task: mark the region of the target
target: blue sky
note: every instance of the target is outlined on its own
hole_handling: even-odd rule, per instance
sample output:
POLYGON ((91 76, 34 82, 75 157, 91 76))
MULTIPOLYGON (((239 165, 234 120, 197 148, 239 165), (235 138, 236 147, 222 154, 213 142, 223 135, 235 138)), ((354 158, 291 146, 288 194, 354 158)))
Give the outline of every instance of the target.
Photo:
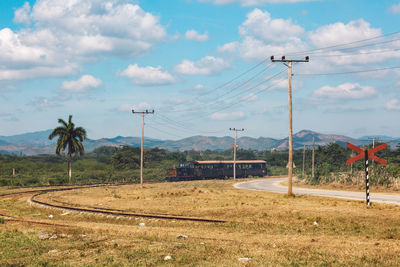
POLYGON ((131 109, 139 110, 154 109, 156 114, 146 116, 146 136, 163 139, 178 139, 194 135, 230 136, 229 127, 245 128, 243 135, 256 137, 263 136, 282 138, 287 136, 287 70, 282 64, 268 61, 271 55, 300 59, 310 55, 310 63, 295 64, 293 80, 294 132, 306 129, 324 133, 341 134, 355 137, 376 134, 400 137, 398 120, 400 112, 400 68, 382 69, 400 66, 400 1, 332 0, 311 1, 301 0, 166 0, 138 1, 114 0, 40 0, 34 1, 0 0, 0 135, 9 135, 55 128, 58 118, 66 119, 71 113, 76 124, 87 129, 89 138, 124 136, 140 136, 140 116, 131 114, 131 109), (374 69, 378 71, 359 72, 374 69))

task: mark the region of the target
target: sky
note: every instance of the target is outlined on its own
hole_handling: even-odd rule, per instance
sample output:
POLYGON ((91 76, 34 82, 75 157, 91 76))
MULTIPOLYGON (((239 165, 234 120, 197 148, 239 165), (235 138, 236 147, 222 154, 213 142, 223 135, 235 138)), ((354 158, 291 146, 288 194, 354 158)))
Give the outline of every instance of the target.
POLYGON ((400 0, 394 0, 200 0, 145 0, 141 1, 115 0, 0 0, 0 135, 11 135, 57 128, 58 117, 66 120, 71 113, 75 125, 85 127, 91 140, 106 137, 141 135, 141 114, 132 114, 132 108, 136 111, 154 110, 154 114, 145 115, 145 137, 174 140, 196 135, 219 136, 234 136, 230 128, 245 128, 241 136, 285 138, 288 134, 288 75, 286 66, 280 62, 272 63, 269 57, 292 59, 310 58, 310 62, 294 64, 292 80, 293 96, 293 132, 307 129, 326 134, 341 134, 354 137, 369 135, 382 135, 400 137, 400 0))

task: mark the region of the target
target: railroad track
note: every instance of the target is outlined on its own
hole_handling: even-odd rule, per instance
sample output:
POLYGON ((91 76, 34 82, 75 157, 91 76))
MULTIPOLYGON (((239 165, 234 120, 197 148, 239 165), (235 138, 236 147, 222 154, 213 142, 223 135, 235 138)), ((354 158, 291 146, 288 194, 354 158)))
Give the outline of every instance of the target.
POLYGON ((29 200, 29 202, 45 207, 78 212, 84 212, 94 214, 99 214, 115 216, 130 217, 135 217, 150 218, 171 220, 188 221, 198 222, 219 223, 225 223, 225 220, 214 219, 204 218, 188 217, 184 216, 167 214, 159 214, 128 212, 122 210, 105 208, 93 207, 71 207, 68 203, 64 203, 60 201, 55 201, 61 204, 57 204, 49 203, 35 199, 40 195, 47 193, 53 192, 73 190, 78 189, 90 188, 113 185, 111 186, 125 185, 123 184, 96 184, 94 185, 76 186, 72 187, 58 188, 43 189, 31 190, 20 192, 16 192, 1 194, 0 197, 11 196, 15 195, 28 194, 34 194, 29 200))
POLYGON ((69 205, 64 205, 67 203, 61 204, 55 204, 42 201, 35 199, 43 193, 37 193, 30 198, 30 202, 41 206, 63 210, 78 212, 82 212, 96 214, 127 217, 139 217, 143 218, 164 219, 168 220, 191 221, 197 222, 220 223, 224 223, 227 221, 216 219, 200 218, 171 215, 163 214, 151 214, 130 212, 114 209, 103 208, 93 207, 72 207, 69 205))
POLYGON ((38 196, 46 193, 79 189, 92 188, 106 186, 112 186, 127 185, 126 184, 95 184, 89 185, 58 188, 41 189, 24 191, 20 192, 16 192, 1 194, 0 197, 4 197, 16 195, 31 194, 34 195, 29 198, 29 202, 35 204, 45 207, 77 212, 82 212, 100 215, 99 214, 115 216, 126 217, 137 217, 159 219, 171 220, 188 221, 198 222, 219 223, 225 223, 225 220, 214 219, 204 218, 188 217, 179 215, 163 214, 159 214, 128 212, 122 210, 105 208, 93 207, 73 207, 67 203, 55 200, 54 202, 57 202, 61 204, 57 204, 49 203, 36 199, 38 196))

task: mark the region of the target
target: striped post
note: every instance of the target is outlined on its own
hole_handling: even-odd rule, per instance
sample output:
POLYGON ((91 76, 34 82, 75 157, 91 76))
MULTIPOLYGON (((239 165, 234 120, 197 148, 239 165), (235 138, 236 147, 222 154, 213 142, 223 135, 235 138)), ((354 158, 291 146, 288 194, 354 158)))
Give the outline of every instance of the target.
POLYGON ((366 202, 367 206, 370 206, 370 202, 369 189, 369 172, 368 168, 369 164, 368 159, 368 150, 365 150, 365 164, 366 180, 366 202))

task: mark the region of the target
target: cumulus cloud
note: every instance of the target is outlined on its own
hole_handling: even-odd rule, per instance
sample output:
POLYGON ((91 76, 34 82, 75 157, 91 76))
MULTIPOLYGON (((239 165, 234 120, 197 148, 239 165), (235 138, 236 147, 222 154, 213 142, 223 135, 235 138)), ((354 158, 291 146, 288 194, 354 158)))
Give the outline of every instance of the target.
POLYGON ((198 61, 192 62, 194 61, 184 60, 179 64, 174 67, 174 71, 178 73, 189 75, 208 75, 217 74, 230 67, 230 64, 221 58, 217 58, 210 56, 206 56, 198 61))
POLYGON ((15 11, 14 13, 14 17, 13 21, 16 23, 20 23, 28 25, 30 24, 30 17, 29 12, 30 14, 31 8, 29 2, 25 2, 23 6, 15 11))
POLYGON ((175 83, 176 79, 170 74, 166 71, 163 71, 161 66, 155 67, 148 66, 141 68, 137 64, 133 65, 130 65, 119 75, 131 78, 133 83, 139 85, 149 86, 156 85, 165 85, 175 83))
POLYGON ((91 89, 97 88, 98 87, 102 85, 102 81, 90 75, 83 75, 82 77, 77 80, 73 81, 64 81, 62 84, 61 89, 68 92, 79 93, 85 92, 91 89))
POLYGON ((309 38, 311 41, 311 43, 317 47, 325 47, 340 44, 344 42, 348 43, 365 39, 371 38, 382 35, 381 29, 371 28, 370 24, 362 19, 358 19, 360 20, 351 21, 347 24, 340 22, 333 24, 320 27, 316 30, 309 33, 309 38))
MULTIPOLYGON (((221 55, 234 57, 238 55, 243 59, 247 61, 260 61, 271 55, 279 56, 304 51, 339 45, 345 43, 361 41, 384 35, 381 29, 372 27, 368 22, 362 19, 351 21, 347 23, 339 22, 319 27, 312 31, 307 31, 302 27, 289 19, 273 18, 269 12, 261 9, 255 8, 247 14, 246 18, 238 28, 239 40, 227 43, 220 46, 217 50, 221 55)), ((377 44, 362 47, 362 45, 373 43, 371 42, 355 43, 354 45, 350 45, 338 47, 333 47, 328 50, 317 51, 309 55, 311 60, 306 69, 302 72, 306 73, 325 72, 336 71, 339 66, 341 71, 350 70, 358 70, 361 65, 370 64, 379 64, 395 58, 400 58, 398 51, 400 48, 400 41, 393 41, 387 42, 389 38, 382 37, 377 44)), ((304 68, 299 65, 298 69, 304 68)), ((304 56, 299 54, 298 57, 304 56)))
POLYGON ((262 40, 270 42, 280 42, 285 41, 296 38, 298 36, 304 33, 304 29, 302 27, 295 24, 289 19, 288 20, 282 19, 272 19, 269 12, 261 10, 257 8, 247 14, 247 18, 244 22, 239 28, 239 33, 243 36, 251 36, 258 40, 262 40))
POLYGON ((49 99, 45 97, 34 97, 30 102, 30 104, 34 106, 36 109, 41 110, 52 107, 56 107, 61 105, 53 100, 49 99))
POLYGON ((268 3, 279 4, 288 3, 307 2, 316 1, 314 0, 197 0, 200 2, 207 2, 219 5, 227 4, 238 3, 242 5, 243 6, 253 6, 260 5, 268 3))
POLYGON ((201 42, 207 41, 209 38, 209 36, 207 32, 206 32, 203 34, 198 33, 196 30, 188 30, 185 34, 185 38, 189 40, 191 40, 201 42))
POLYGON ((396 99, 393 99, 391 100, 385 104, 385 109, 390 110, 400 110, 400 101, 396 99))
POLYGON ((228 120, 241 119, 245 117, 245 116, 244 112, 238 111, 240 112, 224 113, 213 113, 210 118, 216 120, 228 120))
POLYGON ((239 54, 244 60, 251 61, 265 59, 266 55, 274 55, 282 54, 286 51, 296 51, 300 49, 306 49, 307 47, 301 38, 305 32, 304 28, 296 24, 289 19, 272 18, 269 12, 256 8, 248 13, 244 22, 239 27, 239 33, 242 41, 226 43, 218 48, 218 53, 239 54))
POLYGON ((390 7, 390 11, 395 14, 399 14, 400 12, 400 2, 399 4, 395 4, 390 7))
POLYGON ((139 111, 150 110, 152 107, 149 103, 145 102, 141 102, 141 103, 133 105, 129 104, 123 104, 118 107, 117 110, 123 112, 131 112, 132 110, 139 111))
POLYGON ((150 13, 143 10, 139 5, 133 4, 126 0, 111 0, 107 1, 89 0, 74 1, 54 0, 39 0, 31 7, 28 2, 15 11, 14 22, 33 25, 31 27, 23 28, 15 32, 10 29, 6 28, 0 30, 0 64, 3 66, 0 71, 0 80, 28 79, 42 77, 64 76, 77 73, 80 63, 96 60, 98 56, 111 55, 125 57, 135 57, 143 55, 156 44, 161 42, 165 39, 166 33, 165 29, 159 22, 159 18, 150 13))
POLYGON ((359 99, 366 98, 372 96, 376 94, 376 92, 374 88, 370 86, 362 86, 357 83, 351 84, 353 83, 345 83, 336 87, 328 86, 324 86, 314 92, 314 96, 318 98, 339 99, 359 99))

